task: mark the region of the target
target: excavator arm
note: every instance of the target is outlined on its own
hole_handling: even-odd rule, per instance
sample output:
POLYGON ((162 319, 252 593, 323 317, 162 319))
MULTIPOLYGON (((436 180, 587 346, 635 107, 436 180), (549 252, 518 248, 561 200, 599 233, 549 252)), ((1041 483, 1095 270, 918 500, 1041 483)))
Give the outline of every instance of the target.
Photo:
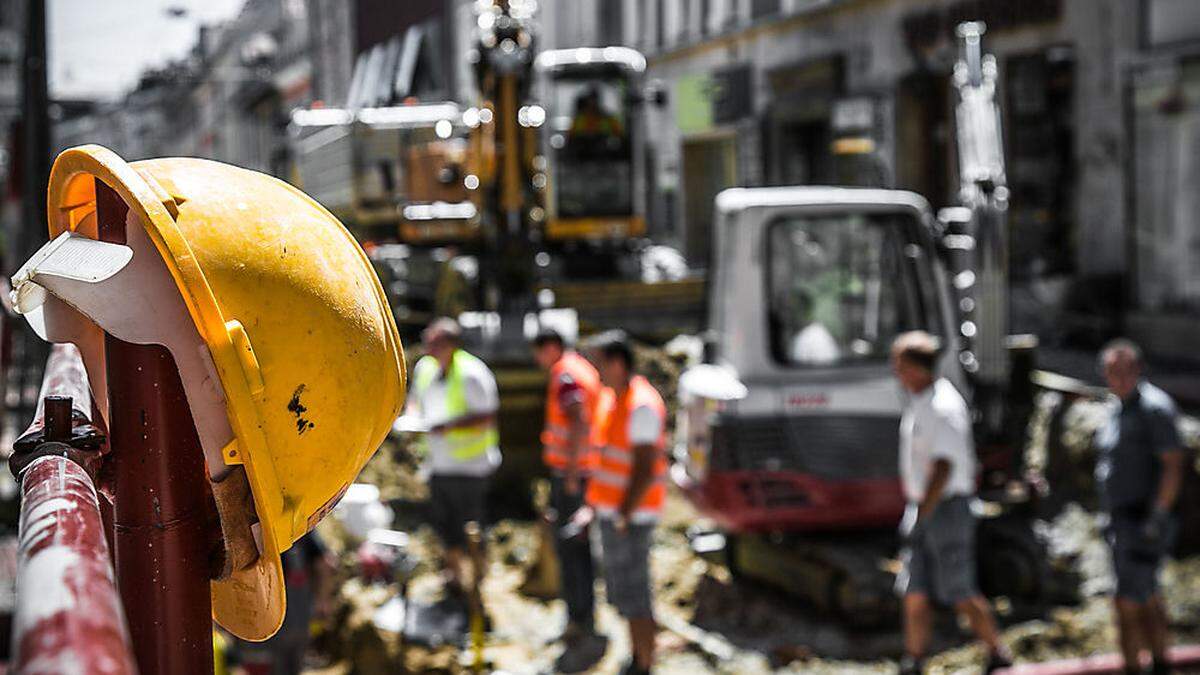
POLYGON ((961 294, 959 327, 963 343, 961 362, 975 385, 975 402, 982 414, 982 421, 987 432, 1000 432, 1005 420, 1005 400, 1012 369, 1007 343, 1009 327, 1007 212, 1008 190, 1006 184, 1000 111, 997 101, 997 69, 994 56, 983 53, 981 44, 985 26, 980 22, 967 22, 958 27, 957 34, 961 42, 961 54, 954 70, 954 83, 957 93, 956 126, 960 181, 958 199, 966 214, 965 233, 972 244, 966 256, 966 267, 955 276, 961 294))

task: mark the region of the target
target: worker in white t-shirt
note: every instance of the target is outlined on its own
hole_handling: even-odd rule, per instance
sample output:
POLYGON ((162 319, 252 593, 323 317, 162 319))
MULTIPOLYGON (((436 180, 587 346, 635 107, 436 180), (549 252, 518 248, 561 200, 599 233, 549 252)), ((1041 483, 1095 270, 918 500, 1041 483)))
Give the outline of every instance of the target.
POLYGON ((964 399, 951 382, 935 375, 939 348, 935 337, 919 330, 900 335, 893 343, 891 357, 894 374, 911 397, 901 420, 899 465, 902 487, 908 503, 900 531, 906 543, 902 556, 904 567, 896 582, 903 597, 905 654, 900 673, 921 673, 931 636, 933 603, 952 607, 968 620, 974 634, 989 648, 988 673, 1011 664, 1011 654, 1001 642, 990 606, 976 585, 975 535, 976 521, 971 506, 975 494, 977 468, 970 412, 964 399))

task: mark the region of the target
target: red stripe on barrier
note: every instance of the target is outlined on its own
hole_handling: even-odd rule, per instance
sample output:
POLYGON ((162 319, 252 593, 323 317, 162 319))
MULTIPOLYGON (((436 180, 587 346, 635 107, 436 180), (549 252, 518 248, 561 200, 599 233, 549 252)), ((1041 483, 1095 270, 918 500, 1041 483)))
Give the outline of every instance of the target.
MULTIPOLYGON (((1123 672, 1123 659, 1117 654, 1106 654, 1091 657, 1031 664, 1024 664, 997 671, 997 675, 1117 675, 1123 672)), ((1191 669, 1200 667, 1200 645, 1178 646, 1169 650, 1169 661, 1174 669, 1191 669)))
POLYGON ((17 595, 13 639, 15 672, 30 674, 82 672, 104 674, 136 673, 120 599, 116 588, 95 490, 91 479, 81 466, 63 457, 47 456, 34 460, 23 472, 18 555, 17 595))

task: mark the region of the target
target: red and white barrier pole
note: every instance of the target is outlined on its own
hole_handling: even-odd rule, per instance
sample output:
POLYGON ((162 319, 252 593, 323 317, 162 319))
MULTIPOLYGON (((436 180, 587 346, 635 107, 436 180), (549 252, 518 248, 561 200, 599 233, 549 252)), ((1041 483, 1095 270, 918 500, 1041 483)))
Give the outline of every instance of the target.
POLYGON ((136 673, 128 632, 115 582, 97 498, 92 480, 82 467, 66 457, 50 455, 34 459, 23 471, 18 555, 17 596, 14 620, 13 671, 29 675, 74 672, 109 674, 136 673))

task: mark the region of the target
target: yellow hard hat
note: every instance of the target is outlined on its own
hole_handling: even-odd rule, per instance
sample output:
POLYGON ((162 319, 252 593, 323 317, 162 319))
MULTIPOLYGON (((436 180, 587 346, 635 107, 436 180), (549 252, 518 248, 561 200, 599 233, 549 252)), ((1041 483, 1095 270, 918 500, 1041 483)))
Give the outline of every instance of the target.
MULTIPOLYGON (((244 467, 261 531, 254 532, 259 553, 254 563, 211 585, 215 621, 243 639, 264 640, 281 626, 285 605, 280 554, 313 527, 333 506, 384 439, 403 404, 406 384, 402 345, 383 290, 365 254, 344 227, 324 208, 295 188, 270 176, 212 161, 190 158, 165 158, 127 163, 110 150, 93 145, 66 150, 55 162, 49 182, 48 205, 50 239, 77 246, 113 247, 96 240, 97 180, 113 189, 129 208, 129 224, 139 219, 150 242, 143 245, 159 254, 184 306, 180 322, 206 347, 221 390, 214 395, 210 376, 190 374, 184 356, 176 356, 202 440, 217 437, 203 416, 196 413, 197 402, 207 394, 222 402, 229 438, 220 440, 220 461, 244 467)), ((83 306, 84 301, 71 301, 77 310, 114 333, 83 306)), ((52 274, 43 282, 34 270, 26 277, 49 288, 52 274)), ((128 230, 134 263, 138 262, 137 249, 128 230)), ((208 457, 209 474, 214 473, 214 458, 208 457)))

